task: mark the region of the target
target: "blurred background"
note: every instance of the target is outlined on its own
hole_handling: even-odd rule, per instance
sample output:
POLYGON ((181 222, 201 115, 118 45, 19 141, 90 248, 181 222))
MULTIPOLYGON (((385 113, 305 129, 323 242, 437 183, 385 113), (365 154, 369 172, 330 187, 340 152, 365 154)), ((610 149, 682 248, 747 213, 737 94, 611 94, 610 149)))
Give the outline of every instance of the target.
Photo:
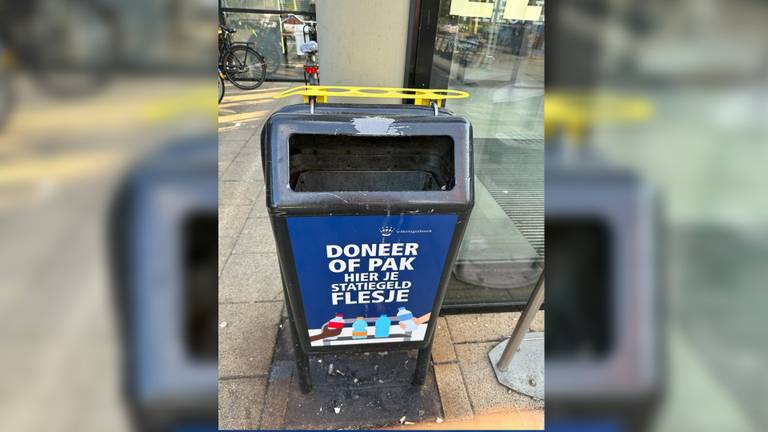
MULTIPOLYGON (((184 316, 189 317, 186 334, 195 335, 195 358, 204 358, 210 350, 200 324, 214 334, 213 376, 207 376, 209 418, 215 418, 216 114, 216 92, 213 74, 216 45, 217 5, 215 1, 1 0, 0 9, 0 230, 3 240, 0 253, 0 425, 17 430, 134 430, 140 399, 155 407, 175 402, 195 384, 193 369, 155 372, 145 368, 143 393, 139 395, 132 352, 152 352, 147 343, 168 358, 174 352, 157 348, 170 345, 161 329, 169 327, 151 318, 173 314, 168 301, 152 299, 158 310, 142 306, 142 317, 135 317, 139 289, 136 276, 145 269, 134 264, 150 261, 166 267, 166 272, 152 272, 152 289, 167 293, 180 260, 151 245, 137 253, 134 242, 151 227, 173 234, 176 223, 157 223, 187 205, 200 216, 184 223, 204 241, 207 232, 212 241, 204 250, 212 251, 214 279, 204 287, 213 308, 213 322, 190 300, 184 316), (124 202, 145 203, 151 198, 155 220, 136 229, 136 207, 124 202), (201 167, 209 166, 208 190, 200 187, 201 167), (134 337, 142 323, 150 325, 140 330, 159 337, 134 337), (208 194, 208 202, 183 198, 208 194), (167 174, 168 170, 196 173, 183 176, 167 174), (172 398, 169 387, 184 382, 172 398), (201 148, 208 148, 206 158, 201 158, 201 148), (148 341, 142 348, 136 340, 148 341)), ((185 261, 206 263, 199 245, 187 244, 185 261)), ((207 268, 201 264, 187 274, 190 287, 200 286, 207 268)))
POLYGON ((755 1, 579 1, 547 1, 546 211, 547 313, 547 423, 554 428, 580 424, 596 430, 763 430, 768 423, 764 408, 768 395, 768 384, 762 376, 766 363, 766 329, 760 310, 767 296, 763 288, 766 254, 765 172, 760 166, 765 157, 768 52, 765 45, 768 3, 755 1))
MULTIPOLYGON (((766 326, 760 310, 768 293, 763 289, 768 253, 768 205, 764 199, 768 96, 767 2, 754 0, 548 0, 546 40, 536 41, 530 68, 544 47, 546 54, 546 149, 547 375, 547 422, 550 429, 583 426, 593 430, 763 430, 768 423, 764 408, 768 399, 766 326)), ((213 66, 218 5, 214 1, 0 0, 0 194, 0 276, 0 424, 18 430, 128 430, 204 424, 215 417, 215 371, 216 167, 216 109, 213 66)), ((272 37, 284 47, 276 76, 292 77, 298 68, 286 26, 297 25, 286 11, 311 22, 313 8, 300 2, 270 7, 226 2, 223 10, 248 38, 272 37)), ((437 47, 445 35, 455 31, 449 22, 438 30, 437 47)), ((471 52, 472 37, 465 37, 461 50, 471 52)))

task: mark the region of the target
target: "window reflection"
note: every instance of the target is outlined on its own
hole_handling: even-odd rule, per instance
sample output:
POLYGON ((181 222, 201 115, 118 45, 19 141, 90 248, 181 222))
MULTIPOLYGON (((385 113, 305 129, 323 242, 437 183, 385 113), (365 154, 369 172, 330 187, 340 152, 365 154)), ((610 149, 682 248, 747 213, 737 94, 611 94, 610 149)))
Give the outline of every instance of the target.
POLYGON ((459 256, 445 303, 448 307, 473 304, 478 306, 520 304, 526 301, 540 272, 544 253, 544 136, 543 119, 544 97, 544 30, 543 1, 498 0, 494 2, 481 2, 465 0, 443 0, 440 5, 431 79, 431 88, 447 88, 466 91, 472 96, 468 99, 450 101, 447 108, 469 119, 473 124, 476 185, 476 203, 459 256))

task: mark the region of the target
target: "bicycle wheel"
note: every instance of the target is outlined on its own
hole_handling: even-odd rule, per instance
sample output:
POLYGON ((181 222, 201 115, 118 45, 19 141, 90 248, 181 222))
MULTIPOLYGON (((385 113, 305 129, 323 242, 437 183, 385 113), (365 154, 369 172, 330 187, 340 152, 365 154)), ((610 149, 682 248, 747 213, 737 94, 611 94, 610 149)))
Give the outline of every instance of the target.
POLYGON ((259 87, 264 81, 266 74, 266 64, 263 57, 254 49, 245 45, 238 45, 233 47, 225 56, 224 60, 225 74, 228 80, 237 87, 243 90, 251 90, 259 87))
POLYGON ((217 72, 218 82, 218 102, 219 104, 222 100, 224 96, 225 90, 223 78, 222 78, 220 73, 217 72))

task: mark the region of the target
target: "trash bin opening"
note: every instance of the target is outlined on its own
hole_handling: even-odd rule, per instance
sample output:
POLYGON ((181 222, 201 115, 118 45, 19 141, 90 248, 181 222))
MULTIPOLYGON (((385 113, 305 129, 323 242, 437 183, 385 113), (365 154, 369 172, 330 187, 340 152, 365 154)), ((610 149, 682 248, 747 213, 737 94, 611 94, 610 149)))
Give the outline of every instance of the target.
POLYGON ((183 282, 183 308, 184 344, 190 356, 197 360, 208 361, 215 360, 217 356, 218 338, 217 328, 218 320, 216 308, 218 263, 217 245, 218 221, 216 213, 200 211, 187 216, 182 224, 183 282))
POLYGON ((451 190, 455 184, 454 151, 453 140, 447 136, 362 136, 293 134, 289 139, 289 151, 290 187, 296 192, 385 191, 432 191, 451 190))
POLYGON ((545 340, 547 356, 559 360, 594 360, 606 358, 614 347, 613 321, 612 306, 614 302, 612 283, 612 257, 615 253, 612 244, 614 240, 608 223, 600 218, 588 216, 547 216, 546 224, 547 302, 547 312, 553 324, 547 328, 559 330, 545 340))

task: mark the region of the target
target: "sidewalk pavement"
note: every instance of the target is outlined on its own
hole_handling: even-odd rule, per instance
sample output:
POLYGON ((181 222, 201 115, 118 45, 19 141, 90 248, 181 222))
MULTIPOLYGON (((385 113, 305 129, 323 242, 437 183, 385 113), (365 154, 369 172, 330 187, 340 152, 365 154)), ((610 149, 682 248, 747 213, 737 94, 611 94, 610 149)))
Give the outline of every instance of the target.
MULTIPOLYGON (((260 155, 260 133, 263 123, 270 113, 284 105, 298 103, 300 99, 276 100, 271 97, 291 85, 284 83, 266 83, 255 91, 241 92, 229 86, 219 111, 219 427, 223 429, 253 429, 275 425, 274 412, 268 408, 270 396, 276 391, 268 386, 281 318, 285 314, 280 276, 271 229, 265 206, 265 194, 260 155)), ((504 428, 544 429, 544 402, 511 391, 497 382, 487 355, 488 351, 497 343, 510 335, 520 313, 451 315, 439 318, 432 358, 443 414, 438 423, 417 424, 422 429, 476 419, 465 427, 488 428, 502 426, 494 420, 504 418, 504 428)), ((532 327, 533 331, 544 331, 544 314, 540 311, 532 327)))

